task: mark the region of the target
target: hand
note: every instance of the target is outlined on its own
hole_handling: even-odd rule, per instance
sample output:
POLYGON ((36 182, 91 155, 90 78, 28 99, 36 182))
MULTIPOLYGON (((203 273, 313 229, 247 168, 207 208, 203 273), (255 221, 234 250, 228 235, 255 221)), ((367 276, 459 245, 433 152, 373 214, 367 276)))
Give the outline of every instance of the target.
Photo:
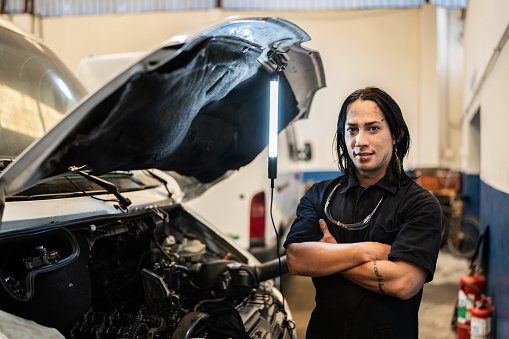
MULTIPOLYGON (((386 244, 375 242, 362 242, 356 243, 364 252, 367 256, 366 261, 381 260, 388 260, 388 256, 391 250, 391 246, 386 244)), ((320 228, 324 236, 318 241, 325 243, 337 244, 336 240, 331 234, 327 226, 326 222, 322 218, 319 221, 320 228)))
POLYGON ((323 237, 318 241, 328 243, 337 244, 337 242, 335 238, 330 233, 326 223, 323 219, 320 219, 319 222, 320 228, 323 234, 323 237))

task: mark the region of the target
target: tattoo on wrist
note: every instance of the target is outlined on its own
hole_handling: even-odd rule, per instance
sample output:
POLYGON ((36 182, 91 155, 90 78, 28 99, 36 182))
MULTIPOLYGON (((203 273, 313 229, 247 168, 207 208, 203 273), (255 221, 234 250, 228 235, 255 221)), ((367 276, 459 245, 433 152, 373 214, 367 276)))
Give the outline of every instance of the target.
POLYGON ((384 290, 383 289, 383 277, 378 270, 377 263, 375 260, 373 263, 374 268, 374 272, 378 282, 378 286, 380 294, 385 294, 384 290))

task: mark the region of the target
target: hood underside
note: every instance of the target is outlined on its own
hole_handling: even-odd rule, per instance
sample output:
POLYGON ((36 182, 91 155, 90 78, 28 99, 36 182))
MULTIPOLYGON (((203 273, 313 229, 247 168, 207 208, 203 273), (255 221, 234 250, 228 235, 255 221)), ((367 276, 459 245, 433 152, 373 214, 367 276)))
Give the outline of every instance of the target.
POLYGON ((88 170, 97 175, 116 170, 130 170, 155 168, 174 171, 183 176, 193 177, 203 183, 209 183, 224 175, 229 170, 236 169, 249 163, 267 146, 268 138, 269 77, 276 67, 267 59, 267 53, 272 50, 283 55, 288 65, 280 78, 280 130, 292 121, 307 116, 314 93, 325 84, 319 53, 302 48, 300 44, 310 38, 304 32, 286 21, 271 18, 239 20, 223 24, 196 37, 184 44, 166 45, 139 61, 102 88, 86 98, 67 114, 65 118, 36 143, 23 152, 19 158, 1 174, 0 183, 6 196, 10 196, 47 179, 78 170, 88 170))

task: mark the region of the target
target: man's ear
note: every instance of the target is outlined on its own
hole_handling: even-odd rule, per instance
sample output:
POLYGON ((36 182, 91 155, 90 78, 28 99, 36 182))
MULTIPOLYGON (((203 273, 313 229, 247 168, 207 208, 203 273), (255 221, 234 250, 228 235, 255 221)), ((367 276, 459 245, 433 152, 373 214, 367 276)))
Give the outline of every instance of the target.
POLYGON ((397 139, 396 143, 399 142, 404 135, 405 134, 404 130, 401 129, 399 130, 400 134, 399 132, 399 137, 397 139))
POLYGON ((396 140, 393 136, 392 140, 394 146, 395 145, 400 141, 403 136, 405 132, 401 129, 398 131, 400 132, 398 137, 396 140))

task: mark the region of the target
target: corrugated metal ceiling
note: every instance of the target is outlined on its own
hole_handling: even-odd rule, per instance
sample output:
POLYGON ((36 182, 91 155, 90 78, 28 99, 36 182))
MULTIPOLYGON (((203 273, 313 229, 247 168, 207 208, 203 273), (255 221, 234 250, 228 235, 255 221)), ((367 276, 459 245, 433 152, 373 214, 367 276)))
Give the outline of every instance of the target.
POLYGON ((271 10, 316 10, 339 9, 355 9, 378 8, 397 8, 418 7, 427 2, 445 7, 462 8, 466 8, 468 0, 378 0, 290 0, 221 0, 221 7, 225 9, 237 10, 248 9, 271 10))
POLYGON ((420 6, 426 1, 422 0, 316 0, 312 1, 306 0, 221 0, 221 6, 225 9, 233 10, 250 9, 275 10, 316 10, 339 9, 355 9, 378 8, 416 7, 420 6))
POLYGON ((228 10, 321 10, 342 9, 394 8, 418 7, 427 2, 445 7, 460 8, 466 8, 468 0, 345 0, 222 0, 0 0, 0 12, 14 14, 28 12, 42 17, 53 16, 65 16, 95 14, 103 14, 126 13, 189 10, 200 10, 216 8, 222 8, 228 10))

